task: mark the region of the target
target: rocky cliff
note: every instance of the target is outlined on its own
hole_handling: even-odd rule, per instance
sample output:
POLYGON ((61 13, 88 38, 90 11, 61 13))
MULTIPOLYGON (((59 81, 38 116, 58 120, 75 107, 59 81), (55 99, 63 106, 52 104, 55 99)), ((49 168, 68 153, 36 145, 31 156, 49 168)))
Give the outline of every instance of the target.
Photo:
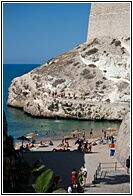
POLYGON ((121 124, 118 135, 117 139, 116 148, 115 156, 121 163, 122 161, 122 164, 125 168, 125 162, 126 158, 130 155, 130 149, 131 145, 130 140, 131 142, 130 131, 130 112, 128 112, 125 116, 121 124))
POLYGON ((101 119, 116 120, 114 119, 122 120, 127 112, 129 111, 130 91, 130 38, 128 37, 119 39, 111 37, 104 37, 102 38, 96 38, 90 42, 84 43, 65 53, 57 57, 52 59, 26 74, 13 80, 9 89, 9 95, 7 103, 10 106, 23 108, 24 111, 34 116, 70 118, 87 119, 101 119))

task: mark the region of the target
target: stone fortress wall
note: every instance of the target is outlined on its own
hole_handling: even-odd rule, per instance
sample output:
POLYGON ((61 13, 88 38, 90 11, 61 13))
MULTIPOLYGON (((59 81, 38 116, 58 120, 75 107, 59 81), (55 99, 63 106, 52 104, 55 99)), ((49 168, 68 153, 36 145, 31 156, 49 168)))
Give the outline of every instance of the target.
POLYGON ((130 37, 130 3, 92 3, 91 5, 91 9, 89 23, 88 27, 87 42, 88 42, 95 38, 106 36, 123 37, 130 37))

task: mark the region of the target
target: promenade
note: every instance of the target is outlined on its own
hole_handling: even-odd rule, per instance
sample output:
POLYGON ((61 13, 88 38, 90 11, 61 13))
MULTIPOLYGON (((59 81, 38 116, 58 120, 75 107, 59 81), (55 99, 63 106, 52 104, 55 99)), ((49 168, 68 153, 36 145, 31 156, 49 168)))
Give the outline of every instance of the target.
POLYGON ((77 146, 75 145, 73 140, 69 140, 70 147, 70 151, 62 152, 53 152, 52 149, 56 147, 57 149, 57 144, 61 143, 59 142, 61 141, 54 141, 54 146, 44 147, 37 149, 34 150, 30 152, 24 153, 24 156, 27 161, 32 164, 35 160, 39 159, 45 166, 45 170, 49 168, 53 170, 54 174, 55 175, 59 175, 61 176, 61 180, 59 183, 59 187, 63 188, 67 190, 68 185, 71 184, 71 173, 73 169, 74 168, 75 168, 77 172, 78 172, 84 162, 88 171, 87 184, 85 188, 85 193, 120 193, 130 193, 130 175, 126 173, 126 168, 122 168, 124 167, 116 160, 114 156, 110 156, 110 150, 108 144, 99 144, 95 146, 92 146, 92 152, 90 153, 85 153, 77 151, 77 146), (95 184, 93 186, 92 182, 94 179, 94 175, 97 168, 99 164, 99 162, 108 164, 106 166, 111 163, 111 166, 107 166, 110 167, 103 170, 108 172, 107 173, 105 177, 105 179, 103 174, 99 180, 99 176, 95 184), (117 169, 115 172, 115 162, 117 162, 117 169), (113 165, 113 168, 109 168, 112 167, 113 165))
POLYGON ((130 175, 126 173, 126 168, 125 168, 116 160, 114 156, 110 156, 110 150, 107 144, 103 145, 99 145, 93 146, 93 153, 91 154, 85 154, 85 160, 86 166, 88 170, 88 175, 87 182, 90 183, 94 180, 94 175, 97 168, 100 162, 105 164, 102 164, 102 167, 105 167, 102 169, 104 172, 100 179, 100 175, 99 174, 98 179, 95 184, 91 186, 91 185, 85 188, 85 193, 108 193, 106 194, 113 193, 130 193, 130 175), (117 163, 117 168, 115 172, 115 169, 115 163, 117 163), (104 177, 105 171, 107 171, 107 172, 104 179, 104 177))

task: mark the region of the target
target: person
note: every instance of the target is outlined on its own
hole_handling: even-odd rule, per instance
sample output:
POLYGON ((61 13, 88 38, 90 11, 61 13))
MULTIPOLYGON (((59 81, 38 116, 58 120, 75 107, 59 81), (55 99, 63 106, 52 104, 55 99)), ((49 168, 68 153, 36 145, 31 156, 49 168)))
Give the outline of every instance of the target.
POLYGON ((93 129, 91 127, 90 132, 90 137, 93 136, 93 132, 92 131, 93 129))
POLYGON ((77 192, 80 193, 84 193, 84 189, 80 184, 79 182, 77 185, 77 192))
POLYGON ((82 176, 84 184, 82 185, 85 186, 86 185, 87 173, 87 169, 84 164, 83 164, 81 168, 82 172, 82 176))
POLYGON ((56 147, 63 147, 64 145, 64 139, 62 139, 61 143, 56 147))
POLYGON ((27 143, 25 149, 26 152, 30 151, 27 143))
POLYGON ((73 184, 70 184, 68 187, 67 191, 68 193, 72 193, 73 191, 73 184))
POLYGON ((102 136, 99 140, 99 144, 102 144, 103 142, 102 136))
POLYGON ((82 140, 79 140, 78 152, 79 151, 83 150, 82 149, 82 140))
POLYGON ((72 174, 71 180, 72 178, 72 183, 75 187, 76 186, 77 174, 75 169, 74 168, 71 174, 72 174))
POLYGON ((77 143, 78 145, 80 141, 78 137, 75 142, 75 146, 77 143))
POLYGON ((24 150, 24 146, 22 144, 20 147, 20 151, 23 151, 24 150))
POLYGON ((80 168, 78 175, 78 181, 82 187, 83 184, 82 171, 80 168))
POLYGON ((63 147, 59 149, 54 148, 52 151, 53 152, 66 152, 71 150, 69 149, 65 149, 65 147, 63 147))
POLYGON ((113 144, 112 142, 109 146, 110 148, 114 148, 115 146, 114 142, 113 144))
POLYGON ((53 179, 53 183, 52 184, 46 192, 48 193, 52 193, 54 191, 58 188, 58 182, 61 181, 61 177, 59 176, 55 176, 53 179))
POLYGON ((61 181, 61 177, 59 176, 54 176, 53 178, 53 182, 56 186, 57 189, 58 186, 58 181, 59 183, 61 181))
POLYGON ((34 147, 34 144, 33 144, 29 142, 28 145, 29 149, 30 148, 34 147))
POLYGON ((88 147, 88 151, 91 152, 92 152, 92 146, 89 142, 88 147))
POLYGON ((51 141, 49 141, 49 145, 53 145, 53 142, 51 141))
POLYGON ((106 138, 106 130, 102 130, 104 138, 105 140, 106 138))
POLYGON ((35 144, 36 142, 35 138, 34 140, 33 138, 32 143, 35 144))
MULTIPOLYGON (((75 134, 73 134, 74 139, 75 138, 75 134)), ((74 131, 75 130, 71 131, 74 132, 74 131)))
POLYGON ((68 148, 69 146, 69 144, 66 140, 64 143, 64 147, 68 148))
POLYGON ((128 175, 129 174, 130 162, 130 155, 126 160, 126 165, 128 175))
POLYGON ((81 151, 85 153, 85 144, 83 143, 82 142, 81 151))
POLYGON ((113 144, 114 142, 114 137, 112 136, 111 135, 110 139, 113 144))
POLYGON ((88 150, 88 142, 85 142, 84 149, 86 153, 88 150))
POLYGON ((92 141, 91 143, 93 146, 98 144, 97 143, 96 141, 92 141))
POLYGON ((85 129, 83 129, 83 135, 82 135, 84 139, 85 137, 85 129))

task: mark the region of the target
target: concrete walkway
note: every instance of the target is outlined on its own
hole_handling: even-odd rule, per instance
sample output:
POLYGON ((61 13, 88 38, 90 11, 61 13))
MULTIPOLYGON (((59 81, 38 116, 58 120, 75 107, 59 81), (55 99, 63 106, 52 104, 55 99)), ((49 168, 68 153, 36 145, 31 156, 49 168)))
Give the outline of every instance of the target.
POLYGON ((92 151, 92 153, 85 154, 85 163, 86 167, 88 170, 87 184, 92 184, 92 182, 94 179, 94 174, 100 162, 105 164, 102 164, 103 175, 102 175, 100 179, 100 175, 94 186, 93 185, 85 188, 85 193, 130 193, 130 175, 126 173, 126 168, 122 168, 124 167, 116 160, 114 156, 110 156, 110 150, 108 145, 104 144, 93 146, 92 151), (115 164, 117 161, 117 169, 115 172, 115 164), (107 171, 105 178, 104 177, 105 171, 107 171))

